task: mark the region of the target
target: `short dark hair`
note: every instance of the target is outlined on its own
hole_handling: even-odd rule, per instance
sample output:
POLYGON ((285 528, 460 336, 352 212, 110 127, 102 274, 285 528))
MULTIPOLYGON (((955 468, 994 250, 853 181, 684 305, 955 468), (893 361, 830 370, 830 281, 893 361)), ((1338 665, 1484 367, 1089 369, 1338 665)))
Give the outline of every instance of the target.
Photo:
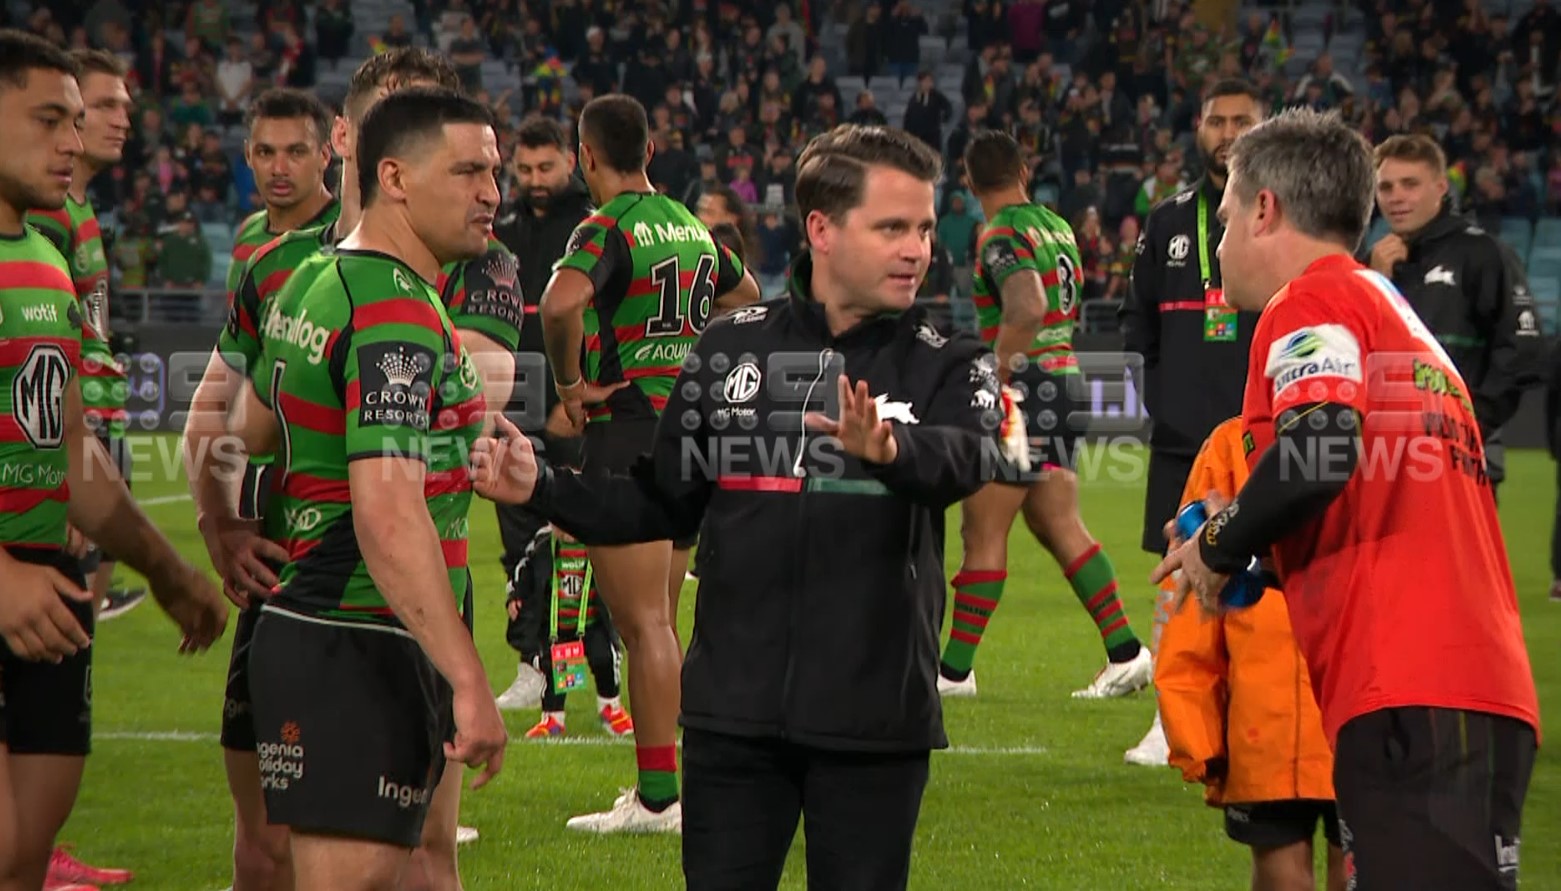
POLYGON ((0 84, 20 88, 25 88, 29 72, 38 69, 55 71, 79 77, 77 65, 70 55, 55 45, 33 34, 13 29, 0 29, 0 84))
POLYGON ((119 57, 104 49, 78 49, 70 52, 70 56, 77 69, 77 77, 81 78, 90 73, 99 73, 122 79, 127 76, 128 68, 119 57))
POLYGON ((1213 99, 1232 96, 1248 96, 1260 109, 1264 107, 1264 98, 1255 85, 1245 79, 1237 78, 1224 78, 1214 82, 1207 90, 1202 100, 1204 105, 1213 99))
POLYGON ((923 141, 899 128, 844 124, 811 139, 799 158, 795 194, 801 220, 806 221, 813 211, 818 211, 837 221, 862 203, 867 171, 871 166, 889 166, 926 182, 936 182, 942 171, 942 156, 923 141))
POLYGON ((589 144, 607 166, 621 173, 634 173, 644 169, 650 134, 645 108, 636 100, 624 94, 608 94, 596 98, 587 103, 580 115, 579 128, 582 141, 589 144))
POLYGON ((549 147, 555 147, 566 154, 570 149, 568 138, 562 125, 554 119, 535 114, 529 116, 522 121, 516 132, 517 144, 530 149, 549 147))
POLYGON ((363 119, 358 138, 358 183, 362 206, 368 208, 378 193, 378 165, 384 159, 405 153, 418 143, 439 135, 446 124, 478 124, 493 127, 493 118, 487 107, 460 93, 441 87, 416 87, 398 90, 371 107, 363 119))
POLYGON ((707 194, 719 197, 725 206, 726 212, 740 219, 746 217, 748 210, 746 201, 729 185, 719 183, 707 189, 707 194))
POLYGON ((1023 158, 1020 147, 1015 139, 1005 131, 988 129, 977 132, 968 142, 963 157, 967 175, 972 191, 979 195, 1018 183, 1023 165, 1023 158))
POLYGON ((312 93, 292 88, 272 88, 263 92, 252 101, 246 113, 245 130, 250 132, 258 119, 291 119, 304 118, 312 122, 317 143, 322 144, 328 139, 332 120, 332 111, 312 93))
POLYGON ((451 63, 440 54, 418 47, 397 47, 372 56, 363 62, 353 74, 343 104, 344 115, 357 122, 363 118, 367 102, 381 88, 395 90, 412 81, 428 81, 452 91, 461 91, 461 82, 451 63))

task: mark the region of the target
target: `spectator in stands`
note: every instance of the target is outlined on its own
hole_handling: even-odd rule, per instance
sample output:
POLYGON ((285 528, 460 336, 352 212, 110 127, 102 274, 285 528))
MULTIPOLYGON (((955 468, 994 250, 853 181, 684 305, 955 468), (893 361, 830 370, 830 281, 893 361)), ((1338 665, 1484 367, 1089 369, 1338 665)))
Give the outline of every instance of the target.
POLYGON ((227 11, 221 0, 196 0, 189 8, 186 20, 185 29, 186 36, 199 41, 201 45, 214 53, 220 50, 231 28, 227 11))
POLYGON ((876 3, 867 3, 864 9, 859 9, 848 28, 845 39, 845 50, 848 70, 851 75, 861 77, 866 85, 870 86, 873 78, 882 72, 884 53, 884 27, 881 17, 881 7, 876 3))
POLYGON ((768 160, 765 172, 762 178, 761 203, 769 206, 782 207, 791 207, 795 202, 795 190, 796 176, 793 153, 790 148, 783 146, 771 154, 768 160))
POLYGON ((988 127, 990 108, 983 100, 967 104, 965 118, 949 137, 946 154, 951 158, 963 157, 964 150, 973 134, 988 127))
POLYGON ((1076 233, 1076 241, 1083 267, 1084 286, 1083 299, 1087 301, 1099 299, 1106 291, 1107 269, 1113 249, 1111 244, 1103 235, 1100 215, 1097 207, 1089 206, 1073 225, 1076 233))
POLYGON ((784 39, 789 52, 794 55, 799 71, 806 62, 807 36, 802 26, 793 19, 793 11, 789 3, 783 2, 774 6, 775 20, 766 33, 766 41, 773 41, 778 37, 784 39))
POLYGON ((904 129, 938 151, 942 151, 944 144, 943 128, 953 117, 953 108, 948 98, 936 88, 933 73, 924 69, 918 76, 917 88, 907 105, 903 122, 904 129))
POLYGON ((928 27, 925 17, 907 0, 898 0, 884 26, 883 35, 884 53, 888 63, 889 72, 896 80, 897 85, 903 86, 906 80, 916 73, 920 64, 920 37, 928 33, 928 27))
POLYGON ((450 42, 448 53, 465 89, 473 92, 482 88, 482 64, 487 58, 487 49, 476 28, 476 22, 468 16, 461 20, 458 35, 450 42))
POLYGON ((1147 216, 1150 210, 1166 199, 1187 186, 1182 176, 1183 157, 1177 152, 1171 152, 1156 162, 1154 175, 1144 181, 1136 202, 1135 211, 1138 216, 1147 216))
MULTIPOLYGON (((954 193, 949 198, 947 210, 939 219, 936 231, 936 240, 948 251, 957 276, 960 271, 968 272, 974 261, 974 254, 980 220, 968 210, 966 195, 962 193, 954 193)), ((962 293, 969 294, 969 289, 962 289, 962 293)))
POLYGON ((814 119, 819 104, 818 99, 821 95, 828 94, 833 95, 835 109, 843 107, 839 90, 833 78, 829 76, 827 62, 823 56, 814 56, 809 65, 808 76, 798 87, 794 94, 793 117, 803 121, 814 119))
MULTIPOLYGON (((407 29, 404 17, 399 12, 389 16, 385 33, 379 37, 379 42, 386 50, 413 46, 413 36, 407 29)), ((379 52, 384 50, 376 48, 374 52, 379 52)))
POLYGON ((318 57, 336 68, 341 59, 347 55, 355 29, 351 8, 342 0, 323 0, 315 13, 316 49, 318 57))
POLYGON ((217 66, 216 81, 218 104, 217 111, 218 122, 225 127, 235 127, 241 124, 255 85, 253 66, 245 53, 243 41, 238 36, 231 36, 227 39, 225 57, 217 66))
POLYGON ((1108 276, 1104 300, 1122 299, 1126 296, 1139 236, 1139 222, 1135 216, 1127 216, 1121 221, 1118 240, 1112 253, 1107 272, 1108 276))
POLYGON ((734 177, 730 185, 733 191, 745 202, 749 204, 757 203, 758 199, 757 185, 752 178, 752 161, 745 159, 738 164, 734 177))
POLYGON ((212 253, 199 228, 194 212, 184 211, 175 220, 173 230, 165 233, 158 239, 157 256, 157 274, 160 286, 171 291, 186 292, 168 296, 167 315, 171 320, 194 321, 200 317, 200 295, 206 288, 212 274, 212 253))
POLYGON ((754 269, 761 292, 761 299, 769 299, 785 294, 787 276, 798 237, 796 229, 776 211, 767 209, 761 216, 757 229, 757 257, 749 257, 749 262, 756 262, 754 269))

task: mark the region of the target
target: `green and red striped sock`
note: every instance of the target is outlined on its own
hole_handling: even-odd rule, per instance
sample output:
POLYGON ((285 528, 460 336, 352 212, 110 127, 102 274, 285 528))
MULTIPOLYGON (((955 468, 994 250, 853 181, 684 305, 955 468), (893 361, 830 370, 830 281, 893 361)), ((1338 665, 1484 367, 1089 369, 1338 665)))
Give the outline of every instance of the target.
POLYGON ((1065 574, 1077 598, 1094 621, 1101 636, 1111 662, 1123 662, 1137 657, 1141 644, 1130 626, 1117 592, 1117 583, 1114 568, 1100 545, 1096 543, 1066 567, 1065 574))
POLYGON ((661 812, 679 799, 675 745, 650 746, 635 744, 638 769, 638 794, 642 803, 652 811, 661 812))
POLYGON ((942 658, 941 673, 952 681, 962 681, 968 676, 972 668, 976 650, 992 615, 1000 602, 1007 575, 1006 570, 961 570, 952 581, 955 591, 954 607, 950 635, 942 658))

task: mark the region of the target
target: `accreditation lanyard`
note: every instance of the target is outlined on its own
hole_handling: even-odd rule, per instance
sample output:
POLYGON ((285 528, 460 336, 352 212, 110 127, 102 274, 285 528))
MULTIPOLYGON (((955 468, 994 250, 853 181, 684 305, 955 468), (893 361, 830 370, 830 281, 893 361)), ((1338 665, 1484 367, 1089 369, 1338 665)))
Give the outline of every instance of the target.
POLYGON ((1237 312, 1225 302, 1222 288, 1212 282, 1212 268, 1209 257, 1208 240, 1208 216, 1207 197, 1201 186, 1198 193, 1197 212, 1197 234, 1200 280, 1204 289, 1204 341, 1209 342, 1233 342, 1237 340, 1237 312))
POLYGON ((593 575, 590 561, 586 562, 578 604, 575 639, 560 643, 558 639, 559 631, 560 572, 558 567, 559 555, 559 538, 555 535, 552 542, 553 562, 549 632, 553 687, 553 693, 562 693, 585 686, 587 668, 583 642, 593 575))

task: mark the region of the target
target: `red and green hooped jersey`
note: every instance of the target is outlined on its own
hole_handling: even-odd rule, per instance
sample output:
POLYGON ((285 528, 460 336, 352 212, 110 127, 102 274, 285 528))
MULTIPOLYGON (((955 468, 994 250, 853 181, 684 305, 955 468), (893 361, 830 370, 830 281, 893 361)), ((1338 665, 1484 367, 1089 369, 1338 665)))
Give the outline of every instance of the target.
POLYGON ((587 550, 581 543, 564 541, 555 535, 551 535, 553 576, 552 589, 557 594, 553 606, 557 611, 557 626, 560 639, 573 637, 575 631, 599 621, 596 586, 589 570, 587 550), (586 622, 581 625, 580 614, 582 599, 587 603, 586 622))
POLYGON ((32 211, 27 220, 53 243, 66 260, 85 325, 82 347, 81 386, 85 420, 91 428, 115 437, 124 436, 127 418, 125 406, 128 395, 128 383, 123 369, 110 349, 108 342, 109 292, 109 268, 98 221, 90 202, 78 202, 67 194, 65 207, 55 211, 32 211))
MULTIPOLYGON (((254 255, 272 241, 289 233, 275 233, 270 230, 268 212, 263 209, 253 213, 242 222, 235 236, 232 252, 232 261, 227 275, 226 288, 230 296, 238 290, 242 276, 254 255)), ((297 231, 329 227, 340 217, 340 202, 332 199, 310 220, 290 231, 297 231)))
POLYGON ((67 383, 80 369, 85 330, 68 264, 48 239, 29 227, 20 236, 0 237, 0 545, 62 548, 66 540, 68 449, 65 440, 65 392, 67 383))
POLYGON ((378 252, 341 251, 311 261, 308 280, 299 277, 264 308, 261 358, 253 378, 263 401, 275 410, 282 430, 275 490, 268 510, 282 518, 281 544, 290 552, 273 605, 280 609, 337 620, 394 627, 401 626, 368 574, 353 528, 347 469, 351 461, 379 457, 410 457, 427 463, 424 492, 430 517, 437 528, 458 607, 465 592, 467 572, 467 519, 472 487, 465 467, 470 444, 481 430, 485 407, 478 372, 434 289, 400 261, 378 252))
POLYGON ((1070 224, 1042 205, 1023 204, 1004 207, 985 225, 978 243, 973 293, 982 340, 995 347, 1002 316, 1001 287, 1011 275, 1023 270, 1035 271, 1041 278, 1048 304, 1041 328, 1026 353, 1043 370, 1052 374, 1079 374, 1072 344, 1083 285, 1083 265, 1070 224))
POLYGON ((435 285, 452 320, 459 329, 483 334, 513 353, 518 350, 525 311, 518 279, 519 266, 516 257, 497 239, 490 238, 486 253, 475 259, 448 265, 441 272, 435 285))
POLYGON ((745 270, 732 251, 717 243, 703 224, 680 202, 659 194, 622 193, 579 224, 556 268, 578 270, 589 277, 596 291, 584 314, 585 379, 604 384, 629 380, 634 385, 615 392, 606 405, 589 408, 589 420, 656 418, 664 408, 682 362, 711 315, 715 298, 739 286, 745 270))

